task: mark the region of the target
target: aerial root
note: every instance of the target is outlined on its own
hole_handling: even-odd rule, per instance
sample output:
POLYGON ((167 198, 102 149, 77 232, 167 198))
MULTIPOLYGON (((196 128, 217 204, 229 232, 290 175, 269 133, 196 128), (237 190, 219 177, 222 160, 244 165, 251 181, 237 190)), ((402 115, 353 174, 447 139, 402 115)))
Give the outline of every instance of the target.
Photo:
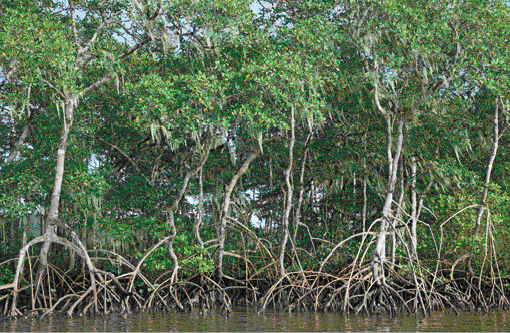
POLYGON ((193 277, 187 281, 176 281, 170 277, 166 273, 159 277, 155 284, 155 289, 151 291, 145 303, 142 308, 147 309, 155 308, 164 309, 168 311, 176 310, 181 311, 190 311, 194 309, 198 309, 205 312, 217 306, 224 313, 232 313, 234 305, 244 305, 251 297, 251 302, 254 303, 253 296, 258 294, 257 289, 246 282, 232 281, 227 284, 220 282, 214 277, 204 274, 200 274, 193 277))
POLYGON ((335 275, 320 271, 305 271, 289 272, 272 283, 259 277, 240 281, 229 277, 219 277, 213 274, 199 274, 189 277, 184 281, 170 270, 151 283, 136 267, 126 265, 128 272, 120 275, 98 269, 75 276, 71 276, 50 265, 39 286, 40 292, 36 293, 32 270, 34 263, 27 258, 26 272, 21 276, 16 290, 17 304, 15 300, 14 285, 1 286, 4 293, 0 298, 4 315, 20 316, 25 315, 45 317, 53 313, 65 313, 69 316, 79 313, 95 313, 128 312, 134 309, 149 310, 157 309, 169 311, 191 311, 195 309, 206 311, 213 308, 219 308, 225 313, 231 313, 236 305, 259 305, 261 311, 272 308, 288 311, 329 311, 342 313, 367 315, 384 312, 393 316, 405 312, 412 314, 422 312, 426 315, 435 310, 450 310, 455 312, 476 310, 487 311, 492 308, 505 308, 510 306, 504 279, 499 277, 473 276, 463 272, 456 272, 451 280, 450 270, 431 272, 420 266, 413 271, 394 264, 395 270, 385 266, 385 280, 382 284, 375 283, 367 261, 357 265, 352 264, 339 273, 335 275))
POLYGON ((385 283, 378 285, 372 281, 371 274, 360 268, 353 274, 347 273, 340 276, 335 276, 321 272, 300 272, 288 273, 273 284, 260 302, 262 312, 270 307, 283 310, 292 311, 310 310, 315 311, 333 311, 342 313, 370 315, 376 313, 385 312, 391 315, 406 312, 410 314, 416 314, 421 311, 427 316, 431 311, 450 309, 456 312, 476 309, 486 311, 491 308, 509 307, 509 302, 502 288, 486 282, 477 284, 475 280, 471 282, 466 279, 458 279, 439 285, 432 285, 428 279, 419 274, 414 278, 405 278, 394 272, 388 272, 385 283))

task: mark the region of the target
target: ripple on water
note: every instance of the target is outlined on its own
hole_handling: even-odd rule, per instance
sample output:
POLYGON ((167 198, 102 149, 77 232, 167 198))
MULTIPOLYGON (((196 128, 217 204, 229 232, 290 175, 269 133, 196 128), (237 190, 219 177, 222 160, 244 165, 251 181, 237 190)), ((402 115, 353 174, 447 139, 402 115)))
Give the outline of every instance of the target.
POLYGON ((5 320, 0 323, 0 331, 14 332, 67 331, 78 332, 82 331, 103 332, 126 331, 244 331, 377 331, 434 331, 438 332, 457 331, 510 331, 510 311, 492 311, 488 313, 474 312, 467 312, 456 315, 450 311, 434 312, 428 317, 404 315, 392 318, 385 315, 376 315, 368 317, 358 316, 345 316, 334 313, 315 313, 311 312, 297 313, 291 313, 279 311, 269 311, 259 314, 253 309, 237 309, 232 315, 225 315, 218 311, 182 313, 172 313, 156 312, 146 313, 140 312, 127 315, 113 314, 105 316, 77 316, 70 318, 59 316, 48 317, 43 319, 31 318, 17 318, 5 320))

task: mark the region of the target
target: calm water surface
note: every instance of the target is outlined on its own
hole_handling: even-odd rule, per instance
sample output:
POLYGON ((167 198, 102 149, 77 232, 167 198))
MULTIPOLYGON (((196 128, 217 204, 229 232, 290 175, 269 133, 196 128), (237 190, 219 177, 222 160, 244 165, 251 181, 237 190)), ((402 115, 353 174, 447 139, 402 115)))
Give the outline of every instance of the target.
POLYGON ((205 313, 196 312, 188 313, 134 313, 124 316, 117 314, 95 317, 75 317, 71 319, 59 317, 51 317, 43 319, 29 318, 19 318, 5 321, 0 323, 0 331, 103 331, 107 332, 116 331, 380 331, 436 331, 440 332, 455 331, 493 331, 506 332, 510 331, 510 311, 492 311, 488 313, 473 312, 457 314, 446 312, 437 312, 426 318, 410 316, 402 316, 393 318, 383 315, 369 317, 355 316, 345 317, 341 315, 330 313, 298 313, 276 312, 267 311, 261 314, 252 309, 237 309, 232 315, 222 315, 218 310, 205 313))

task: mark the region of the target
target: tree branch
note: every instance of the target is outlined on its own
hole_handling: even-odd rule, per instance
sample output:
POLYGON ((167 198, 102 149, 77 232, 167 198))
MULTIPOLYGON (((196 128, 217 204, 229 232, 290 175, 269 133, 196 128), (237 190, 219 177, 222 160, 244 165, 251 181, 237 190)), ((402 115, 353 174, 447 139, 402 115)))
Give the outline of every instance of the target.
POLYGON ((140 48, 146 44, 150 41, 150 37, 145 37, 144 39, 129 49, 123 52, 119 57, 119 59, 123 59, 129 55, 133 53, 140 48))
POLYGON ((71 19, 72 29, 73 35, 75 40, 75 44, 78 48, 78 53, 80 54, 82 47, 78 37, 76 26, 76 18, 75 5, 74 0, 69 0, 69 7, 71 19))
POLYGON ((65 100, 66 98, 66 97, 63 92, 60 91, 57 87, 47 80, 42 77, 40 79, 45 83, 58 94, 61 98, 65 100))
POLYGON ((134 167, 135 171, 146 180, 149 185, 152 186, 150 181, 149 178, 144 175, 140 170, 138 166, 134 160, 126 153, 120 148, 119 147, 104 140, 96 136, 94 136, 94 138, 106 144, 112 148, 117 151, 128 160, 130 164, 134 167))
POLYGON ((78 92, 78 97, 82 97, 90 91, 100 86, 111 79, 112 74, 111 72, 107 72, 107 74, 100 79, 95 82, 91 85, 82 90, 79 94, 78 92))

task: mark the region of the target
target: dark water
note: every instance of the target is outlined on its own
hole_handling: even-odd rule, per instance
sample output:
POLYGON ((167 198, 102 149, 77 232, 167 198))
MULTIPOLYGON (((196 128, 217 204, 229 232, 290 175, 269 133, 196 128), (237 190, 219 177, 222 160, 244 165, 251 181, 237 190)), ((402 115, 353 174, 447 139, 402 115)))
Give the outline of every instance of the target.
POLYGON ((129 331, 379 331, 436 331, 440 332, 453 331, 495 331, 506 332, 510 331, 510 311, 492 311, 488 313, 470 312, 457 315, 447 312, 437 312, 426 318, 410 316, 402 316, 393 318, 383 315, 369 317, 355 316, 345 316, 329 313, 307 313, 267 312, 259 314, 254 310, 237 309, 232 315, 224 315, 219 312, 213 311, 204 314, 199 312, 187 313, 134 313, 123 316, 118 314, 96 317, 75 317, 71 319, 59 317, 51 317, 43 319, 29 318, 21 318, 3 321, 0 325, 0 331, 129 331))

